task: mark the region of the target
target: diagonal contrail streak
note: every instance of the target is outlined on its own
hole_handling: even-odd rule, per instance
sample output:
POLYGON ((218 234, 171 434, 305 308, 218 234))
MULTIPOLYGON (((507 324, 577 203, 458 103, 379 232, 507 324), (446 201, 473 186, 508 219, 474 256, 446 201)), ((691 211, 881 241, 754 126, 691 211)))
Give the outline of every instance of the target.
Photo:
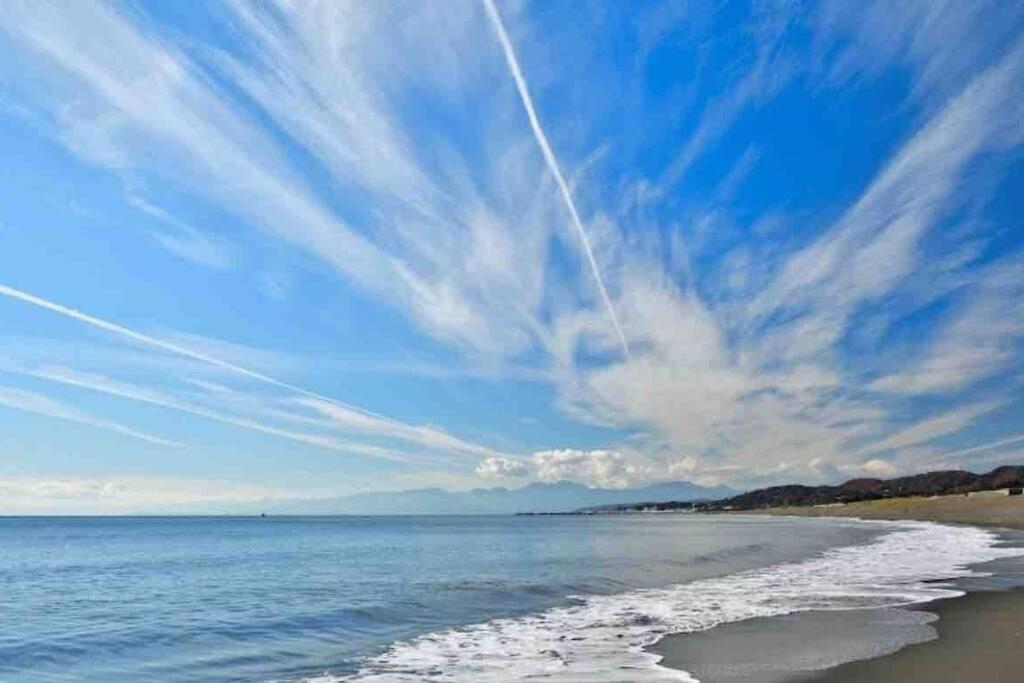
POLYGON ((0 284, 0 295, 40 307, 150 346, 192 359, 207 363, 256 380, 304 395, 326 401, 374 418, 397 424, 394 420, 300 387, 276 379, 261 373, 247 369, 194 350, 163 340, 133 330, 14 288, 0 284))
POLYGON ((513 47, 500 16, 492 0, 483 0, 487 12, 503 50, 504 55, 530 123, 536 141, 541 150, 548 167, 555 179, 579 237, 600 295, 607 309, 625 355, 629 356, 629 347, 620 325, 613 305, 608 294, 588 237, 578 213, 575 203, 536 113, 525 79, 522 73, 513 47))
POLYGON ((943 460, 970 454, 1024 441, 1024 434, 1018 434, 1013 436, 989 443, 967 448, 944 454, 941 457, 943 460))
POLYGON ((128 328, 93 316, 15 288, 0 284, 0 295, 36 306, 127 338, 146 345, 209 364, 258 381, 326 402, 397 427, 410 428, 404 423, 366 410, 329 397, 222 360, 214 357, 128 328))

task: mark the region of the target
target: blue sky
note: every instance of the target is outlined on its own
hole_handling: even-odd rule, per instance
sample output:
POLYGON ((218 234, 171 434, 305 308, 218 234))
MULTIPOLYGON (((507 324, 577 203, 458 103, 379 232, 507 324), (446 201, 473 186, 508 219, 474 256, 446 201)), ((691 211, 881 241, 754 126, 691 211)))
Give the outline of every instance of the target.
POLYGON ((796 480, 825 481, 956 466, 980 469, 1024 458, 1024 253, 1024 128, 1019 93, 1024 71, 1024 4, 1007 2, 651 2, 248 3, 4 3, 0 25, 0 512, 102 512, 193 507, 266 497, 308 497, 427 486, 462 488, 566 479, 610 487, 673 479, 747 486, 796 480))

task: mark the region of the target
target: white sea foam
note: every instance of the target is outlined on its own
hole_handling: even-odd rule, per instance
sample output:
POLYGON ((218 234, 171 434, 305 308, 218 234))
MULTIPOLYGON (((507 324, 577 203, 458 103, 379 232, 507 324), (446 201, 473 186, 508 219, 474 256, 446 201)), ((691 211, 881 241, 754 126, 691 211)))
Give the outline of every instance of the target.
POLYGON ((947 581, 974 575, 966 565, 1024 553, 1021 549, 995 547, 996 534, 980 529, 919 522, 891 523, 892 531, 867 544, 837 548, 806 560, 656 589, 639 590, 617 595, 579 598, 576 605, 518 618, 497 619, 468 627, 427 634, 411 641, 395 643, 388 651, 365 662, 359 673, 346 677, 320 677, 317 683, 350 682, 374 683, 415 681, 452 682, 522 681, 526 680, 623 682, 638 681, 697 681, 686 673, 658 666, 659 657, 644 649, 666 634, 700 631, 728 622, 815 609, 847 609, 911 604, 960 595, 947 581))

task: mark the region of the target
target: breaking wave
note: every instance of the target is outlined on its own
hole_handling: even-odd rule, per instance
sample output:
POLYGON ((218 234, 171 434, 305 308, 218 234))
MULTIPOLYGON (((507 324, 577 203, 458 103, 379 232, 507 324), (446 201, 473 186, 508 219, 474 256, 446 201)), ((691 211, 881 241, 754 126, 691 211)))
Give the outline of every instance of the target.
POLYGON ((470 626, 426 634, 412 640, 395 643, 384 653, 365 661, 357 673, 346 676, 322 676, 311 680, 317 683, 484 682, 518 680, 621 682, 632 681, 696 681, 691 675, 658 665, 660 657, 645 649, 667 634, 701 631, 729 622, 809 610, 871 608, 921 603, 962 594, 947 582, 976 574, 968 565, 1024 553, 1021 549, 996 547, 997 535, 979 528, 946 526, 927 522, 865 523, 886 525, 893 530, 866 544, 836 548, 809 559, 661 588, 638 590, 610 596, 576 596, 572 604, 523 617, 497 619, 470 626))

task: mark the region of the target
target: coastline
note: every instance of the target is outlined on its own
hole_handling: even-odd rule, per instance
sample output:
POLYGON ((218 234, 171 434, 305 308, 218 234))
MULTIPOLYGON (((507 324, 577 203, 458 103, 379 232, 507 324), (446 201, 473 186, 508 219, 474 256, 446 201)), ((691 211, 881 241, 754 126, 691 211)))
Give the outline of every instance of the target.
MULTIPOLYGON (((1024 556, 977 566, 978 571, 992 576, 953 582, 965 595, 906 607, 843 612, 811 611, 729 624, 704 632, 665 636, 652 650, 663 657, 661 665, 689 672, 705 683, 850 683, 862 681, 885 683, 1019 680, 1024 674, 1024 556)), ((1002 543, 1024 546, 1024 498, 1007 496, 945 497, 888 499, 833 506, 778 508, 730 513, 779 516, 838 517, 896 521, 909 520, 977 526, 999 530, 1002 543)))
POLYGON ((938 683, 970 680, 985 681, 1019 681, 1024 673, 1024 590, 1016 589, 1009 591, 981 591, 968 593, 964 596, 927 604, 915 609, 937 615, 938 619, 932 625, 937 632, 937 638, 903 648, 887 656, 850 662, 797 680, 819 683, 853 683, 861 681, 893 682, 922 681, 938 683))
POLYGON ((1024 529, 1024 496, 991 495, 975 496, 949 495, 951 496, 894 498, 859 502, 830 506, 781 507, 739 511, 728 514, 776 515, 807 517, 850 517, 864 519, 891 520, 911 520, 970 525, 993 528, 1024 529))

